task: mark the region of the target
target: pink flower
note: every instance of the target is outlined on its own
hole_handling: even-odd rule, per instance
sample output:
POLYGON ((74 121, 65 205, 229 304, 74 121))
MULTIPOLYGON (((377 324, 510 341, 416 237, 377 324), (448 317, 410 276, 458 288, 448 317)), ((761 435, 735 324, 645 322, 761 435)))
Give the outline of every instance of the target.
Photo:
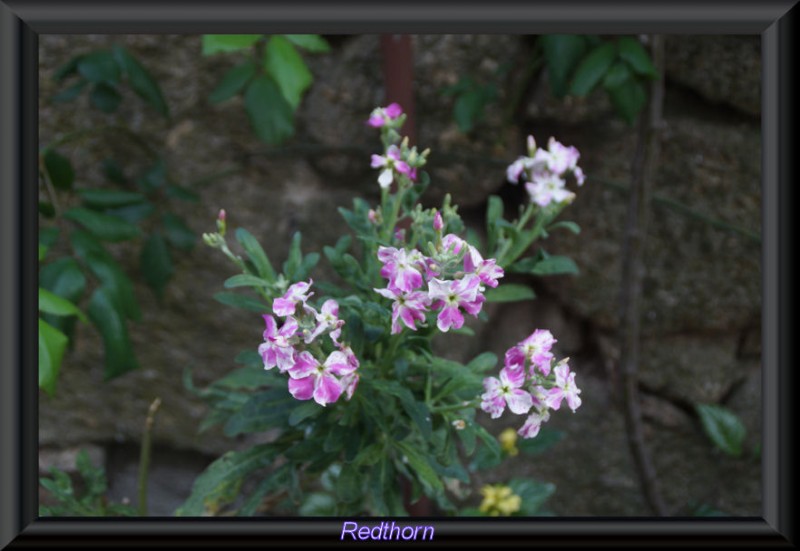
POLYGON ((570 371, 565 359, 561 361, 554 369, 556 377, 555 386, 548 391, 546 400, 549 407, 555 410, 559 409, 563 399, 566 399, 568 405, 574 413, 581 404, 583 402, 579 396, 581 392, 575 383, 575 373, 570 371))
POLYGON ((512 371, 504 368, 500 372, 500 378, 489 377, 484 379, 483 386, 486 391, 482 396, 481 409, 490 414, 493 419, 501 416, 507 404, 510 410, 516 414, 524 414, 528 412, 533 404, 530 393, 521 389, 525 382, 525 375, 523 370, 512 371))
POLYGON ((290 317, 285 321, 282 327, 278 331, 275 319, 270 315, 264 315, 263 317, 266 323, 266 328, 263 334, 265 342, 259 346, 258 351, 261 356, 264 363, 264 368, 268 370, 276 366, 283 372, 292 367, 294 363, 294 350, 288 340, 296 334, 298 327, 296 320, 290 317))
POLYGON ((538 435, 542 424, 549 420, 550 415, 548 410, 546 409, 542 411, 537 410, 531 413, 527 418, 522 427, 518 430, 518 434, 524 438, 532 438, 538 435))
POLYGON ((569 146, 565 146, 551 137, 548 143, 548 149, 549 153, 548 166, 549 170, 559 175, 562 175, 569 170, 574 170, 577 166, 577 162, 580 156, 579 152, 575 147, 569 146))
POLYGON ((410 329, 416 331, 415 322, 425 322, 425 314, 430 303, 430 298, 423 292, 419 291, 411 292, 395 291, 391 289, 373 289, 378 293, 387 298, 394 300, 392 307, 392 321, 391 334, 396 334, 402 331, 400 320, 410 329))
POLYGON ((415 250, 408 253, 403 249, 381 246, 378 250, 378 259, 385 264, 381 269, 380 275, 389 280, 389 287, 406 292, 410 292, 422 286, 423 280, 420 268, 424 268, 425 264, 425 259, 422 254, 415 250))
POLYGON ((584 184, 585 180, 585 176, 581 168, 579 167, 574 167, 576 168, 572 171, 576 179, 578 186, 582 186, 584 184))
POLYGON ((291 315, 295 312, 295 309, 298 302, 302 302, 304 304, 313 293, 307 293, 313 282, 313 279, 308 282, 299 282, 290 286, 282 298, 276 298, 273 302, 273 312, 277 315, 283 317, 291 315))
POLYGON ((371 127, 378 128, 383 126, 388 122, 398 118, 402 113, 402 109, 400 105, 396 103, 393 103, 384 108, 377 108, 373 110, 367 122, 371 127))
POLYGON ((378 181, 381 188, 386 188, 392 184, 394 178, 393 173, 396 171, 401 174, 409 175, 411 169, 407 163, 401 160, 401 153, 399 148, 395 145, 391 145, 387 150, 385 156, 373 154, 371 158, 371 168, 385 168, 379 176, 378 181))
POLYGON ((504 276, 504 270, 500 267, 496 265, 496 260, 492 259, 484 260, 477 248, 468 245, 468 251, 464 259, 464 271, 473 273, 479 277, 481 282, 493 288, 498 286, 498 279, 504 276))
POLYGON ((471 274, 459 280, 445 281, 434 278, 429 283, 429 296, 432 301, 439 301, 434 304, 435 309, 442 308, 437 319, 437 327, 443 332, 447 332, 451 327, 457 329, 462 328, 464 321, 463 316, 459 310, 459 306, 474 316, 478 314, 486 298, 481 294, 480 280, 478 276, 471 274))
POLYGON ((448 234, 443 237, 442 242, 442 246, 444 251, 454 255, 460 254, 461 250, 468 246, 467 242, 458 236, 454 234, 448 234))
POLYGON ((537 329, 528 337, 507 351, 505 357, 505 366, 510 369, 519 369, 524 367, 526 358, 530 363, 532 371, 535 365, 546 377, 550 372, 550 367, 553 357, 551 349, 556 340, 549 330, 537 329))
POLYGON ((571 201, 575 197, 574 193, 568 191, 565 187, 565 181, 554 174, 546 174, 542 175, 535 175, 533 181, 525 184, 526 189, 531 197, 531 201, 543 207, 548 206, 551 202, 559 203, 571 201))
POLYGON ((331 328, 330 336, 335 344, 341 333, 341 327, 345 322, 338 319, 339 304, 333 299, 328 299, 323 305, 319 313, 312 308, 308 307, 307 310, 315 317, 317 324, 314 330, 305 339, 306 344, 311 343, 314 339, 325 331, 331 328))
POLYGON ((329 403, 336 402, 344 390, 339 378, 352 374, 356 369, 350 365, 345 354, 340 351, 333 351, 323 365, 306 350, 299 355, 294 365, 289 371, 290 377, 288 387, 293 397, 299 400, 307 400, 313 398, 318 403, 323 406, 329 403))

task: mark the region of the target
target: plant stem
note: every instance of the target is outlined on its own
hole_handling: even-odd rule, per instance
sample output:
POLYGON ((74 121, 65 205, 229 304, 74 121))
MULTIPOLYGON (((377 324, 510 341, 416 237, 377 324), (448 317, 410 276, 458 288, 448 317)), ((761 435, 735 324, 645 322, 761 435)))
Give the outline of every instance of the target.
POLYGON ((469 402, 462 402, 458 404, 449 404, 437 407, 433 407, 429 410, 433 413, 439 413, 464 409, 473 407, 477 407, 474 401, 469 402))
POLYGON ((138 510, 140 516, 147 516, 147 482, 149 467, 151 456, 151 434, 155 415, 161 404, 161 398, 156 398, 152 403, 149 408, 145 423, 140 456, 138 482, 138 510))
POLYGON ((643 426, 638 389, 638 372, 640 340, 640 300, 644 267, 642 260, 649 212, 650 190, 658 163, 663 102, 664 60, 663 36, 651 35, 654 63, 660 76, 652 82, 647 106, 640 116, 637 148, 632 164, 631 183, 623 253, 623 269, 621 285, 620 316, 620 380, 629 447, 633 456, 645 496, 654 513, 659 516, 666 516, 666 506, 658 486, 657 475, 648 449, 644 440, 643 426))

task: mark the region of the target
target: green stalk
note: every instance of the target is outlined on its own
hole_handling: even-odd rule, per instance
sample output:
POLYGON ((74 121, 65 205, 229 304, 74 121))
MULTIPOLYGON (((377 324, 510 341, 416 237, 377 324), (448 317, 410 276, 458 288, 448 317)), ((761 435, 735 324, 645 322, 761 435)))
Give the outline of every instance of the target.
POLYGON ((143 434, 142 445, 140 455, 138 483, 138 508, 139 516, 147 516, 147 481, 151 456, 151 434, 155 415, 161 404, 161 398, 156 398, 149 407, 148 414, 145 423, 145 429, 143 434))

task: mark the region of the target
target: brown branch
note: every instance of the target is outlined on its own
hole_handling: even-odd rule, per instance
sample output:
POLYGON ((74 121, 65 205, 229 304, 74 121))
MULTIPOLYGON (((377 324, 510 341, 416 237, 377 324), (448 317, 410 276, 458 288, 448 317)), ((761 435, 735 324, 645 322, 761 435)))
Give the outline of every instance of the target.
POLYGON ((621 346, 620 365, 621 383, 628 442, 646 499, 656 516, 667 515, 666 506, 658 486, 657 474, 644 439, 642 416, 638 391, 638 366, 640 359, 640 304, 643 268, 642 258, 646 236, 651 188, 659 156, 664 86, 663 81, 663 36, 651 34, 653 60, 659 77, 652 82, 647 104, 639 119, 637 148, 633 159, 628 211, 623 248, 623 266, 620 307, 620 342, 621 346))

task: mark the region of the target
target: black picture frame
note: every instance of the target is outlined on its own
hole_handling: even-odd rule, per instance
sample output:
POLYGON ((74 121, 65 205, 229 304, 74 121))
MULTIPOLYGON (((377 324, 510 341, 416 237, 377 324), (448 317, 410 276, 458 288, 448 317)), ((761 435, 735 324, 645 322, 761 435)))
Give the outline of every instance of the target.
POLYGON ((91 519, 62 520, 37 519, 38 398, 36 336, 37 222, 36 202, 37 160, 38 34, 128 33, 305 32, 345 34, 369 32, 428 33, 646 33, 761 34, 763 63, 762 84, 762 269, 763 430, 762 457, 763 515, 756 518, 552 518, 512 520, 464 519, 430 520, 436 531, 432 546, 475 547, 514 545, 539 548, 556 546, 607 547, 694 545, 724 547, 794 546, 795 536, 793 521, 794 433, 792 429, 795 356, 792 345, 793 223, 792 201, 795 170, 795 68, 792 58, 798 10, 794 0, 747 2, 659 0, 649 2, 572 0, 542 3, 505 1, 448 3, 441 0, 397 2, 383 5, 364 1, 334 2, 299 0, 262 3, 234 0, 220 3, 141 0, 137 2, 0 0, 0 506, 0 547, 97 547, 158 545, 193 548, 313 544, 316 548, 340 545, 341 519, 91 519))

